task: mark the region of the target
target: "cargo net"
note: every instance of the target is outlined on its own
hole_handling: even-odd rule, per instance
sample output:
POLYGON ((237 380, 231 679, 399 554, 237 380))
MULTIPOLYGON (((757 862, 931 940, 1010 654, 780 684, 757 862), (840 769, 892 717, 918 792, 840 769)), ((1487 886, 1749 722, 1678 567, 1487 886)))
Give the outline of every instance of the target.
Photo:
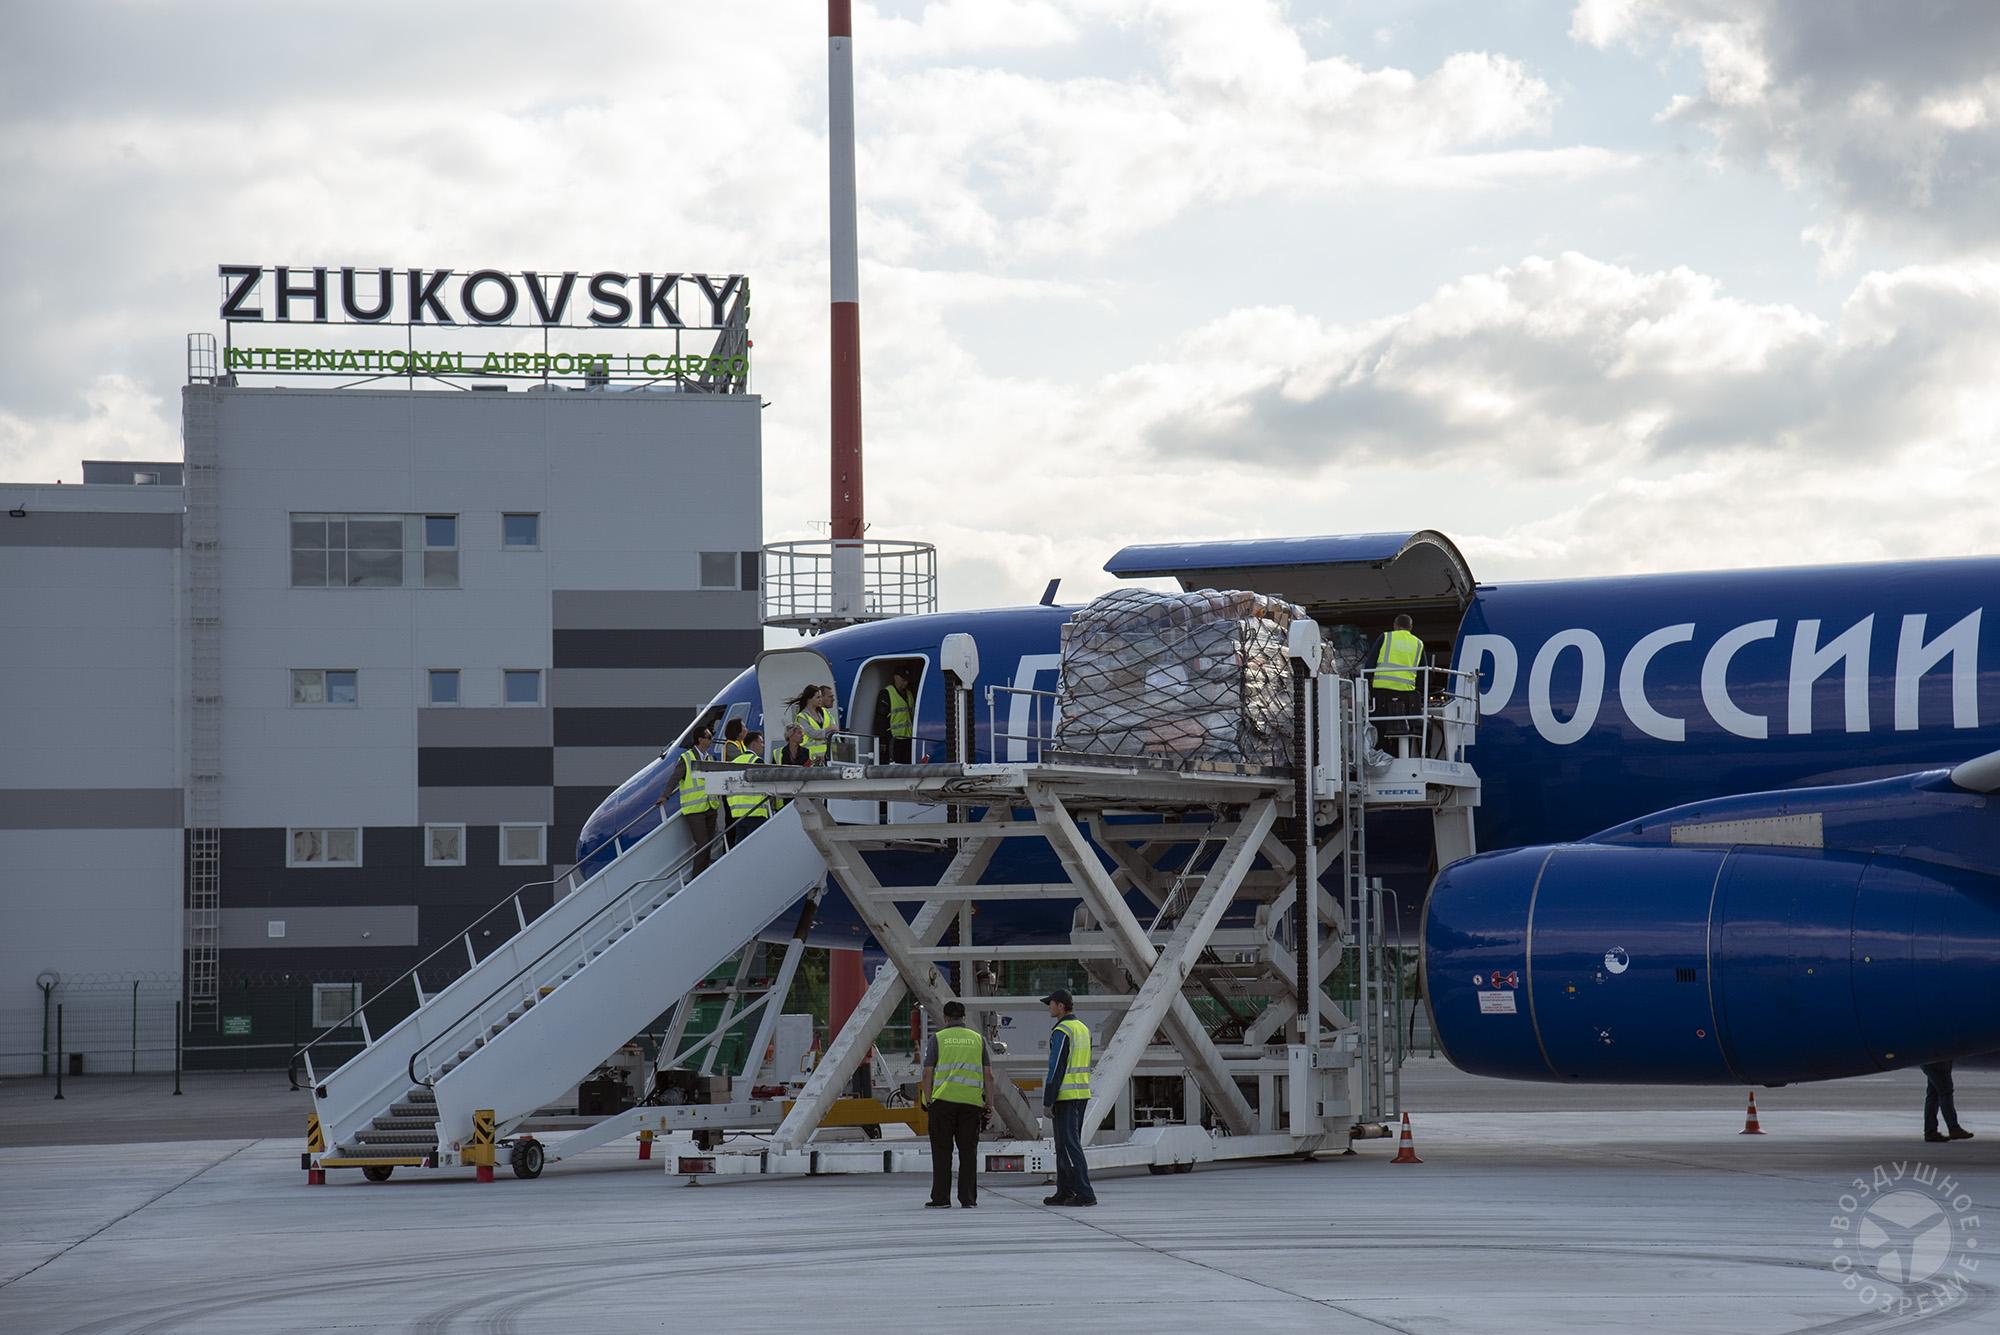
POLYGON ((1252 592, 1203 590, 1181 594, 1129 588, 1103 595, 1078 611, 1062 629, 1062 665, 1056 745, 1063 750, 1142 757, 1186 767, 1206 763, 1283 767, 1291 764, 1291 673, 1286 650, 1289 625, 1305 612, 1292 604, 1252 592))

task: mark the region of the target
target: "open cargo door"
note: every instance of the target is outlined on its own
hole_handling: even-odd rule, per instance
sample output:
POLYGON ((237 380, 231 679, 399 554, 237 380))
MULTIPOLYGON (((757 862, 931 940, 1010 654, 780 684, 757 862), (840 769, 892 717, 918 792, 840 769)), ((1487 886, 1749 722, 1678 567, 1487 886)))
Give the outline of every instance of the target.
POLYGON ((1122 578, 1171 577, 1185 590, 1242 588, 1285 598, 1306 608, 1318 619, 1339 621, 1393 609, 1419 616, 1462 612, 1476 588, 1467 563, 1453 543, 1440 532, 1426 530, 1414 532, 1134 545, 1119 551, 1103 569, 1122 578))

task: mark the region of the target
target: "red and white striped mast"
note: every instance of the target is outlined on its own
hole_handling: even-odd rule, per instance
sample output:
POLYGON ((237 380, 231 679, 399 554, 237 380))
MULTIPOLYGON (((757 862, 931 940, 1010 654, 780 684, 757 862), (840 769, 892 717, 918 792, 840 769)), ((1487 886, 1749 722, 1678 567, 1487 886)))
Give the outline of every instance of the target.
POLYGON ((865 618, 863 560, 864 490, 859 345, 858 214, 855 166, 855 135, 851 0, 828 0, 831 323, 831 514, 833 614, 836 620, 865 618))

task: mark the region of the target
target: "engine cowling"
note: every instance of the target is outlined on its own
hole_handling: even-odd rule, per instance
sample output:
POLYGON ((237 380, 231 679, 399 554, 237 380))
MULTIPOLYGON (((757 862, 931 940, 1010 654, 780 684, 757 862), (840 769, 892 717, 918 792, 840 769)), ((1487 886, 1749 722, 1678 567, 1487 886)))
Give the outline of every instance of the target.
POLYGON ((1631 847, 1585 844, 1517 849, 1468 859, 1441 872, 1427 901, 1423 927, 1424 988, 1440 1043, 1454 1064, 1472 1073, 1515 1079, 1609 1083, 1780 1084, 1863 1074, 2000 1048, 2000 881, 1976 871, 1875 853, 1765 847, 1631 847))

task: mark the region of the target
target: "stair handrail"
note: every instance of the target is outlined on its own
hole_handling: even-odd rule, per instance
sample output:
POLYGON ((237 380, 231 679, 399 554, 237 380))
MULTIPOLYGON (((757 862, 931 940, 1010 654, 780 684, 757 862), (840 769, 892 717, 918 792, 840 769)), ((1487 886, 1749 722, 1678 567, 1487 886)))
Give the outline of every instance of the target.
POLYGON ((704 843, 693 844, 676 863, 660 875, 635 882, 576 925, 563 937, 466 1010, 462 1017, 412 1051, 405 1066, 413 1086, 433 1089, 435 1078, 420 1078, 416 1073, 416 1060, 437 1044, 458 1031, 465 1022, 481 1015, 487 1005, 513 988, 523 976, 532 973, 551 956, 570 944, 574 938, 613 910, 626 904, 634 893, 643 887, 673 880, 681 876, 700 853, 714 851, 719 844, 726 854, 727 829, 720 829, 704 843))
MULTIPOLYGON (((287 1067, 288 1080, 294 1089, 300 1088, 296 1080, 297 1067, 303 1060, 311 1086, 318 1083, 312 1071, 309 1054, 312 1049, 338 1032, 354 1027, 358 1018, 363 1036, 363 1048, 372 1047, 374 1040, 366 1025, 365 1010, 406 981, 413 981, 420 1009, 427 1002, 418 974, 446 951, 467 941, 474 929, 503 907, 514 904, 521 931, 526 929, 527 920, 519 902, 521 894, 530 889, 555 885, 574 877, 585 863, 579 863, 561 876, 522 884, 484 911, 459 933, 359 1004, 340 1021, 330 1026, 291 1054, 287 1067)), ((625 851, 617 846, 620 839, 642 820, 660 810, 658 804, 645 806, 605 842, 614 849, 614 856, 625 851)), ((661 825, 668 818, 662 812, 661 825)))

